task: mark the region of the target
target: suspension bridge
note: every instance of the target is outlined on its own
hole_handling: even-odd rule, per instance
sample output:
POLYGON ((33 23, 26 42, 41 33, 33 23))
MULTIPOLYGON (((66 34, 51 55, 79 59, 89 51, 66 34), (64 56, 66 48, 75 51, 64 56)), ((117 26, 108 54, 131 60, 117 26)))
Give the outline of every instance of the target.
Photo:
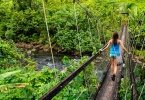
MULTIPOLYGON (((101 83, 100 84, 100 85, 96 91, 96 92, 93 97, 93 100, 117 100, 119 99, 119 95, 118 93, 121 80, 122 76, 122 73, 125 66, 126 66, 123 60, 124 52, 121 48, 121 53, 122 59, 118 58, 117 57, 118 61, 117 59, 118 67, 118 69, 116 77, 116 81, 112 81, 110 77, 111 75, 109 68, 110 70, 110 62, 107 66, 106 64, 107 68, 106 71, 104 75, 101 83)), ((96 58, 101 54, 101 51, 98 52, 98 53, 91 57, 82 65, 68 76, 63 80, 59 83, 51 90, 42 97, 41 100, 50 100, 58 93, 72 80, 82 71, 96 58)), ((129 56, 128 59, 130 67, 130 75, 132 91, 132 100, 137 100, 137 93, 136 89, 134 76, 133 71, 133 63, 132 58, 134 56, 129 56)), ((127 40, 125 39, 128 33, 127 32, 127 26, 121 26, 123 27, 121 39, 124 43, 128 43, 124 40, 127 40)), ((101 48, 103 49, 106 45, 105 46, 101 48)))
MULTIPOLYGON (((124 52, 121 48, 121 59, 119 56, 117 59, 118 69, 115 82, 114 80, 113 82, 110 77, 111 76, 110 67, 110 63, 109 61, 107 65, 106 63, 106 70, 104 73, 102 80, 99 85, 97 89, 96 87, 96 91, 95 93, 91 95, 93 99, 94 100, 119 100, 119 91, 120 87, 121 79, 123 76, 123 71, 127 64, 128 62, 129 68, 130 79, 131 93, 131 100, 139 100, 140 97, 142 93, 142 91, 139 96, 137 93, 134 74, 135 63, 133 53, 132 54, 125 57, 124 52)), ((71 73, 64 79, 60 82, 54 87, 41 97, 40 100, 50 100, 54 97, 73 80, 78 74, 86 69, 88 65, 96 59, 103 52, 99 51, 94 55, 92 56, 84 63, 74 71, 71 73)), ((126 24, 121 26, 121 40, 123 41, 124 45, 126 45, 128 46, 128 50, 131 51, 130 49, 134 43, 132 43, 130 39, 130 35, 127 30, 128 26, 128 24, 126 24)), ((87 15, 91 15, 93 17, 89 12, 80 5, 80 6, 86 11, 87 15)), ((48 37, 49 35, 48 26, 46 22, 48 37)), ((141 48, 142 51, 142 47, 143 49, 145 39, 143 40, 143 44, 141 48)), ((105 48, 107 44, 106 43, 101 49, 105 48)), ((46 18, 45 10, 44 9, 45 20, 46 18)), ((51 49, 52 57, 53 59, 53 53, 51 49)), ((78 21, 77 23, 77 17, 76 20, 76 27, 77 25, 78 21)), ((75 18, 76 16, 76 9, 75 11, 75 18)), ((80 37, 78 37, 78 40, 80 40, 80 37)), ((75 28, 77 28, 77 33, 78 31, 78 27, 75 28)), ((80 49, 80 54, 81 52, 81 47, 80 49)), ((44 5, 42 6, 45 8, 44 5)), ((75 4, 74 7, 75 9, 75 4)), ((89 20, 88 23, 89 25, 89 20)), ((79 44, 80 46, 80 41, 79 44)), ((53 62, 54 64, 54 59, 53 62)), ((74 3, 76 3, 75 1, 74 3)), ((45 21, 47 22, 47 20, 45 21)), ((49 42, 51 43, 51 41, 49 42)), ((51 46, 51 44, 49 45, 51 46)), ((89 98, 88 100, 90 100, 89 98)), ((144 90, 144 87, 143 88, 144 90)))

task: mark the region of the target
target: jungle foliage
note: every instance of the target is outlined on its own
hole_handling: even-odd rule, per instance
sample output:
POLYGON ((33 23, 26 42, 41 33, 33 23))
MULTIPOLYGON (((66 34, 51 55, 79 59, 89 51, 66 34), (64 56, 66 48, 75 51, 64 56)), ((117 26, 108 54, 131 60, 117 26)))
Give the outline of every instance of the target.
MULTIPOLYGON (((78 51, 82 48, 82 52, 91 52, 96 51, 111 38, 111 36, 114 31, 118 31, 120 34, 121 25, 125 25, 129 24, 128 31, 130 35, 130 39, 132 44, 132 49, 135 54, 139 56, 143 59, 145 58, 143 50, 144 50, 145 30, 145 10, 144 6, 145 4, 144 0, 128 0, 126 3, 126 0, 80 0, 76 3, 71 0, 44 0, 45 4, 47 22, 50 35, 52 43, 52 47, 58 47, 65 51, 78 51)), ((28 58, 26 58, 24 54, 17 49, 14 42, 29 42, 33 41, 38 42, 44 44, 49 44, 48 39, 48 34, 46 30, 44 15, 43 11, 42 0, 0 0, 0 69, 0 99, 4 98, 7 100, 18 98, 30 100, 33 99, 37 100, 60 81, 77 68, 81 64, 89 58, 83 57, 79 62, 75 62, 65 58, 63 60, 64 64, 70 65, 65 73, 60 72, 56 69, 52 69, 44 68, 40 71, 36 71, 35 63, 28 58), (56 76, 55 74, 59 74, 56 76)), ((62 91, 53 99, 56 100, 71 100, 75 99, 86 100, 91 98, 97 88, 96 84, 98 81, 93 73, 94 68, 90 64, 86 70, 87 75, 85 79, 85 73, 81 73, 62 91), (86 80, 90 80, 89 82, 85 84, 86 80), (90 87, 86 88, 88 83, 90 87)), ((130 90, 129 79, 122 79, 121 87, 120 92, 120 99, 124 99, 125 95, 128 100, 131 96, 130 92, 126 92, 126 86, 128 86, 128 91, 130 90)), ((141 74, 144 81, 144 74, 142 70, 141 72, 141 67, 137 67, 135 74, 137 79, 139 79, 141 74)), ((138 92, 142 90, 143 84, 141 80, 137 80, 137 87, 138 92)), ((143 100, 145 92, 143 90, 141 98, 143 100)))
MULTIPOLYGON (((108 3, 93 1, 81 1, 83 2, 82 6, 90 13, 87 13, 82 7, 77 4, 68 1, 58 0, 53 1, 49 2, 50 1, 45 0, 45 5, 47 20, 49 31, 53 45, 53 46, 57 46, 61 48, 66 51, 76 50, 80 50, 79 43, 80 42, 82 50, 82 52, 88 52, 93 50, 93 45, 97 49, 99 49, 102 43, 103 43, 110 38, 110 34, 114 31, 119 29, 119 24, 120 18, 119 11, 112 9, 116 8, 116 4, 111 2, 108 6, 108 3), (114 26, 112 28, 112 25, 116 25, 114 26), (102 40, 102 42, 99 41, 102 40), (103 19, 108 19, 106 20, 103 19), (77 19, 77 24, 76 22, 77 19), (78 26, 78 31, 77 29, 78 26)), ((45 23, 43 11, 42 2, 41 0, 37 0, 33 1, 33 0, 28 1, 16 0, 11 0, 9 1, 1 1, 0 6, 1 7, 0 14, 1 12, 0 34, 1 38, 13 39, 16 42, 21 42, 21 41, 25 42, 36 41, 42 43, 48 43, 47 36, 46 26, 45 23)))
MULTIPOLYGON (((65 59, 62 61, 67 62, 69 62, 70 66, 66 67, 67 71, 64 73, 65 72, 61 72, 56 69, 49 69, 48 67, 44 66, 44 68, 40 71, 34 71, 36 70, 32 65, 28 67, 28 64, 26 67, 18 68, 13 68, 15 67, 8 68, 5 70, 1 70, 0 79, 0 85, 1 91, 0 89, 1 94, 0 95, 0 99, 6 98, 5 99, 5 100, 14 99, 23 99, 30 100, 35 99, 33 100, 38 100, 47 92, 51 89, 59 82, 65 78, 67 76, 85 61, 89 58, 87 57, 83 57, 81 61, 80 59, 79 62, 75 62, 72 60, 67 59, 67 61, 65 59)), ((61 91, 58 95, 53 98, 53 100, 58 100, 58 98, 61 100, 61 99, 65 100, 72 99, 83 99, 87 100, 88 98, 92 99, 93 95, 95 92, 97 88, 96 85, 97 82, 99 82, 96 78, 94 74, 94 70, 92 65, 89 65, 85 71, 85 73, 83 72, 80 73, 74 80, 70 82, 70 84, 61 91)))
POLYGON ((20 0, 8 0, 10 1, 1 0, 0 3, 0 38, 12 39, 16 42, 27 42, 34 41, 39 42, 44 44, 48 44, 48 34, 46 28, 43 10, 46 9, 46 14, 48 26, 49 31, 53 47, 59 47, 65 51, 79 50, 81 48, 83 52, 92 52, 94 46, 98 50, 102 45, 100 44, 106 43, 107 40, 111 38, 111 34, 115 31, 120 32, 121 21, 125 15, 120 13, 128 13, 127 17, 130 23, 130 29, 131 33, 138 37, 136 46, 141 47, 140 40, 142 39, 141 36, 144 36, 144 7, 144 3, 140 1, 140 2, 131 0, 127 3, 123 1, 119 1, 119 0, 111 2, 107 0, 102 1, 98 0, 81 0, 74 4, 71 0, 56 0, 50 1, 44 0, 45 4, 45 8, 43 8, 41 0, 24 0, 26 1, 20 0), (136 31, 134 30, 137 24, 136 31), (78 46, 80 41, 80 47, 78 46))

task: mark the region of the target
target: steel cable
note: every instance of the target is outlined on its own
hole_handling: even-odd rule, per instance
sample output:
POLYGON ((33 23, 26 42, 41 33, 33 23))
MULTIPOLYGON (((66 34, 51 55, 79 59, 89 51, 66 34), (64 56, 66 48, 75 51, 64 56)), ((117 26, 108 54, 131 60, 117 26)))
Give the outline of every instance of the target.
MULTIPOLYGON (((43 9, 44 13, 45 20, 46 28, 48 36, 50 48, 51 50, 52 60, 54 68, 56 68, 55 65, 53 53, 51 42, 51 39, 49 31, 48 25, 47 21, 48 23, 46 16, 46 11, 44 1, 42 0, 43 9)), ((56 75, 56 72, 55 73, 56 75)))
POLYGON ((78 31, 78 26, 77 13, 76 6, 76 2, 74 2, 74 11, 76 23, 76 31, 78 35, 77 34, 79 43, 80 56, 82 57, 82 50, 80 41, 81 37, 80 39, 80 33, 78 31))

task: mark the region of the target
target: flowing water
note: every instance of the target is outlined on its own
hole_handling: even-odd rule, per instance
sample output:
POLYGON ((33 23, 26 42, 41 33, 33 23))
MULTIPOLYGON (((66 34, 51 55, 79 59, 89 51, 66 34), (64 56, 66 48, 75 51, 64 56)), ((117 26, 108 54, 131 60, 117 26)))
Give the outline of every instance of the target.
MULTIPOLYGON (((35 60, 37 63, 38 70, 40 70, 44 67, 42 66, 47 66, 51 69, 52 68, 54 68, 53 59, 52 61, 52 56, 48 54, 35 54, 34 56, 35 60)), ((62 60, 64 56, 62 55, 54 55, 54 58, 55 68, 61 71, 62 70, 66 67, 63 63, 62 60)), ((68 55, 69 59, 77 60, 81 59, 79 57, 75 56, 69 56, 68 55)))
POLYGON ((95 71, 96 77, 97 77, 101 80, 103 77, 103 73, 107 70, 107 66, 109 63, 109 59, 110 59, 107 53, 108 52, 103 52, 103 53, 99 55, 96 59, 96 60, 93 61, 96 62, 94 68, 95 66, 95 71))
MULTIPOLYGON (((94 68, 95 66, 95 70, 94 72, 96 76, 100 79, 102 79, 103 75, 103 72, 106 70, 107 66, 107 65, 109 61, 108 57, 104 56, 107 54, 102 53, 104 54, 102 54, 94 60, 95 63, 94 68)), ((42 54, 43 53, 39 54, 36 54, 33 56, 37 64, 38 70, 40 70, 44 67, 42 66, 46 66, 50 68, 50 69, 53 68, 54 68, 52 57, 50 54, 45 54, 47 53, 42 54)), ((54 55, 55 68, 56 68, 61 71, 62 70, 66 67, 62 62, 62 57, 63 59, 64 55, 54 55)), ((77 61, 81 58, 77 56, 68 56, 70 60, 71 59, 77 61)))

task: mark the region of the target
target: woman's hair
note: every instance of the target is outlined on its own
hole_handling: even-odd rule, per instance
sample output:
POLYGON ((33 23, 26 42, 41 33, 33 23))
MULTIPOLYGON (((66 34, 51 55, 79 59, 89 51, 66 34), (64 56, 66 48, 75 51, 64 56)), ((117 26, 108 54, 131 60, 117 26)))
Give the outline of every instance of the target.
POLYGON ((114 32, 113 35, 112 40, 113 38, 113 44, 116 45, 117 45, 117 41, 118 37, 119 37, 118 32, 114 32))

